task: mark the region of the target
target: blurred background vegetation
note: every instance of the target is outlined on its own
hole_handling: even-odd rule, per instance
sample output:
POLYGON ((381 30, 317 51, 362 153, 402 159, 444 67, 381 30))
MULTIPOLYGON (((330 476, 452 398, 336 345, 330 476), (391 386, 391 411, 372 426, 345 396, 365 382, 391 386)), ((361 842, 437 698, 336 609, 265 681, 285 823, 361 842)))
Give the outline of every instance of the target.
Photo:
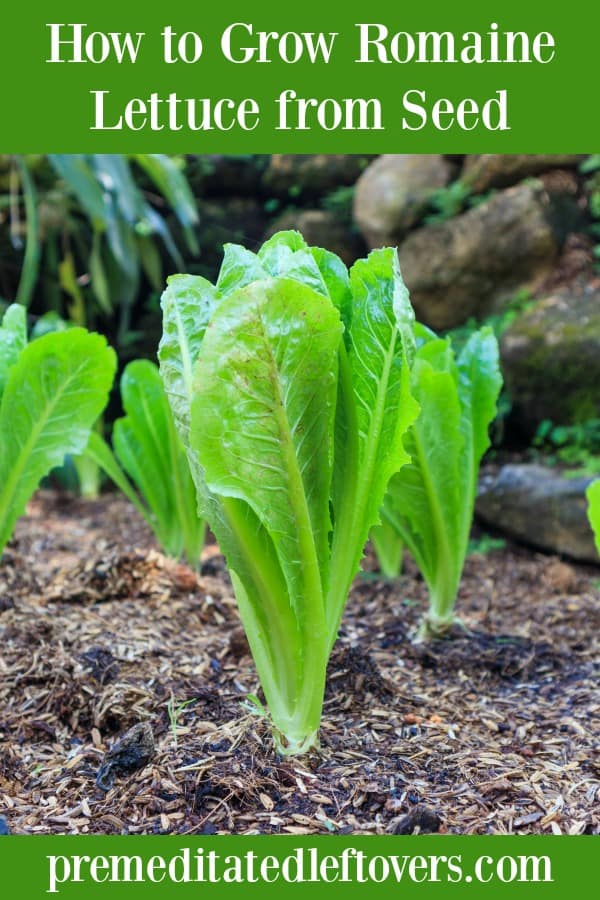
POLYGON ((254 248, 278 228, 298 228, 310 243, 329 247, 348 264, 374 246, 398 245, 401 265, 420 319, 460 343, 483 322, 491 324, 502 342, 507 385, 494 433, 496 443, 529 447, 594 468, 600 412, 596 388, 600 374, 598 269, 600 265, 600 156, 437 156, 271 155, 170 157, 163 155, 0 156, 0 303, 23 302, 37 334, 77 323, 104 333, 118 352, 122 367, 133 358, 154 358, 160 334, 159 298, 167 275, 178 270, 216 277, 225 241, 240 242, 254 248), (546 336, 553 334, 551 353, 546 336))
MULTIPOLYGON (((177 155, 0 155, 0 309, 16 300, 26 306, 33 335, 79 323, 105 334, 118 353, 121 371, 134 358, 154 359, 161 330, 159 299, 167 276, 179 270, 216 278, 225 242, 243 243, 254 250, 277 229, 298 228, 310 244, 325 246, 349 264, 375 246, 397 245, 401 268, 419 319, 460 344, 481 324, 491 324, 500 342, 505 386, 493 432, 492 471, 477 506, 483 519, 512 533, 520 529, 537 545, 564 545, 564 533, 581 519, 583 483, 565 489, 563 476, 590 478, 600 470, 600 154, 568 155, 243 155, 177 155), (556 535, 542 539, 533 532, 554 515, 559 494, 561 515, 568 505, 565 492, 573 494, 574 519, 556 522, 556 535), (546 480, 539 466, 560 470, 563 481, 546 480), (527 512, 524 526, 516 520, 527 512)), ((101 430, 122 412, 117 384, 101 430)), ((80 461, 79 482, 98 488, 97 470, 86 474, 80 461)), ((589 549, 576 547, 574 555, 589 556, 589 549)))

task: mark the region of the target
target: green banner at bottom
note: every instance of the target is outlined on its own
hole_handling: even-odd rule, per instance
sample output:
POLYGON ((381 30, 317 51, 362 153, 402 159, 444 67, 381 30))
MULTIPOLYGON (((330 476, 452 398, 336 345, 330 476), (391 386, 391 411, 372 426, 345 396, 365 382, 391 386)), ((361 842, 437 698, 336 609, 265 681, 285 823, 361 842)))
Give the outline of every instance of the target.
POLYGON ((514 836, 323 836, 319 837, 265 836, 223 836, 203 837, 182 835, 149 837, 111 836, 10 836, 0 842, 0 869, 4 896, 117 897, 193 897, 202 893, 218 897, 300 897, 309 889, 314 897, 329 897, 390 896, 390 891, 412 897, 493 898, 561 898, 577 887, 590 891, 598 882, 598 846, 592 837, 514 836))

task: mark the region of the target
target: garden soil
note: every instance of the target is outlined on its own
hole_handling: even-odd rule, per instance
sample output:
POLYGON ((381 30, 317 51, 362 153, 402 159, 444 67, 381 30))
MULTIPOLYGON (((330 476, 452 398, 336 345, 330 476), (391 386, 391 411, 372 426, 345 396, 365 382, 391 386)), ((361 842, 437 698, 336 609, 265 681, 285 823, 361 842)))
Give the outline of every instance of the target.
POLYGON ((357 577, 330 664, 319 750, 299 759, 277 756, 266 720, 257 713, 251 696, 260 692, 223 559, 214 543, 206 543, 200 574, 161 555, 137 513, 120 497, 84 502, 48 492, 36 495, 0 565, 0 814, 11 833, 298 833, 600 833, 600 697, 598 687, 600 619, 599 571, 510 546, 468 559, 458 607, 465 625, 448 640, 415 646, 410 638, 426 603, 426 589, 410 560, 396 582, 381 581, 370 556, 357 577))

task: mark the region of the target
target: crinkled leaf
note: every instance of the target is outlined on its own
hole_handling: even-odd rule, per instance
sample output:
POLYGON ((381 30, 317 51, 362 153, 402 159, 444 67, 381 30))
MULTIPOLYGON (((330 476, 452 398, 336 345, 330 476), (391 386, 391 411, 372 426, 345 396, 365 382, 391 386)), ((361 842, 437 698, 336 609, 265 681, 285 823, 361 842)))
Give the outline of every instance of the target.
POLYGON ((233 244, 225 244, 224 249, 224 256, 216 286, 220 295, 227 296, 239 289, 255 281, 264 279, 268 273, 262 264, 257 255, 248 250, 242 246, 233 244))
POLYGON ((217 307, 199 353, 195 374, 191 443, 201 462, 207 484, 213 493, 242 500, 249 505, 272 539, 295 602, 300 602, 310 567, 317 565, 325 577, 328 568, 329 496, 332 468, 332 446, 337 360, 341 329, 339 316, 331 302, 292 280, 277 279, 251 284, 224 301, 217 307))
POLYGON ((351 325, 352 313, 352 296, 350 288, 350 280, 347 268, 340 258, 332 252, 320 248, 312 247, 311 252, 318 267, 329 296, 340 311, 341 317, 347 333, 351 325))
MULTIPOLYGON (((379 522, 379 512, 389 480, 410 458, 404 447, 405 433, 419 410, 410 394, 408 361, 412 353, 412 327, 414 315, 399 268, 395 251, 390 249, 373 251, 367 259, 358 261, 349 272, 352 297, 352 318, 348 332, 347 364, 340 365, 340 392, 336 428, 336 466, 332 499, 336 526, 334 532, 334 565, 339 565, 345 570, 340 575, 344 593, 357 570, 370 529, 379 522)), ((332 608, 330 613, 332 628, 340 613, 332 608)), ((335 600, 331 607, 339 607, 340 600, 335 600)))
POLYGON ((289 257, 296 252, 306 251, 308 247, 305 240, 297 230, 279 231, 264 243, 257 254, 260 261, 267 272, 273 276, 284 273, 289 264, 289 257))
POLYGON ((116 365, 115 355, 101 336, 76 328, 60 333, 48 334, 27 346, 9 372, 0 409, 0 548, 4 547, 11 534, 15 523, 40 481, 52 468, 61 464, 66 454, 80 455, 87 444, 91 428, 106 404, 116 365))
POLYGON ((459 557, 463 537, 461 526, 461 499, 464 495, 464 473, 461 466, 464 437, 461 431, 461 408, 458 395, 456 365, 447 341, 435 340, 422 347, 417 353, 412 372, 413 393, 421 408, 419 416, 407 435, 406 448, 412 460, 398 472, 391 481, 385 501, 385 513, 394 523, 403 540, 409 547, 428 581, 435 580, 436 564, 448 566, 459 557))
POLYGON ((262 683, 271 698, 275 699, 277 681, 283 685, 290 681, 286 674, 296 661, 298 644, 292 638, 286 646, 284 636, 295 634, 296 628, 285 584, 272 542, 256 516, 247 504, 233 499, 223 503, 208 490, 197 453, 190 448, 189 439, 194 368, 210 317, 220 297, 216 287, 200 277, 184 275, 171 277, 161 300, 163 315, 163 334, 159 349, 160 370, 178 432, 188 453, 188 459, 197 494, 199 515, 208 521, 220 545, 227 554, 228 564, 237 577, 248 608, 245 613, 240 602, 240 611, 246 625, 262 683), (282 645, 287 651, 281 654, 282 645))
POLYGON ((209 320, 219 297, 216 287, 200 276, 176 275, 168 279, 168 286, 161 298, 163 317, 163 332, 158 353, 161 374, 178 431, 185 447, 189 447, 190 410, 193 390, 193 371, 209 320))
MULTIPOLYGON (((484 327, 470 337, 458 359, 459 385, 461 401, 464 411, 463 417, 466 427, 471 423, 471 439, 473 466, 476 468, 490 444, 489 435, 489 427, 496 414, 497 402, 502 384, 502 378, 499 365, 498 341, 490 327, 484 327)), ((476 476, 476 470, 472 475, 476 476)))

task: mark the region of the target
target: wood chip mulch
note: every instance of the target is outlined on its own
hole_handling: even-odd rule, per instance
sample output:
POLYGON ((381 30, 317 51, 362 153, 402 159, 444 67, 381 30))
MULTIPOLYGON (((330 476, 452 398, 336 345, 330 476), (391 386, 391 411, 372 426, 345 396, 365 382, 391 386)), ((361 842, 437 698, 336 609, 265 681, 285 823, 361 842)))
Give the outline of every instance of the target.
POLYGON ((426 601, 424 586, 411 562, 395 584, 378 579, 371 557, 356 581, 330 665, 319 751, 301 759, 277 757, 266 721, 255 714, 246 696, 257 691, 257 681, 223 562, 214 544, 206 547, 200 574, 162 557, 135 511, 119 497, 88 502, 39 493, 0 564, 0 816, 13 833, 412 833, 428 831, 486 834, 525 833, 600 834, 600 696, 598 686, 600 618, 599 571, 512 547, 469 557, 458 608, 468 629, 443 642, 416 647, 409 639, 426 601))

